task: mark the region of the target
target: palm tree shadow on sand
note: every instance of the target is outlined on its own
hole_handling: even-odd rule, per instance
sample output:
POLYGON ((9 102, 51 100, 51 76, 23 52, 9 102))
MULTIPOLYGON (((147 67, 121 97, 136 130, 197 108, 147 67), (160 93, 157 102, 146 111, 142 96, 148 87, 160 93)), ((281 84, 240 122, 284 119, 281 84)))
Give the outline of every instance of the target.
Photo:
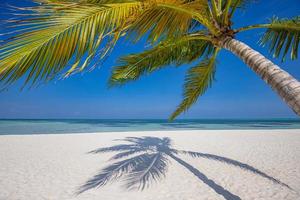
POLYGON ((129 143, 127 144, 122 144, 104 148, 99 148, 88 153, 95 153, 93 154, 111 152, 118 152, 109 160, 114 162, 103 169, 78 189, 78 194, 82 193, 90 189, 100 187, 117 180, 125 180, 125 187, 128 189, 137 189, 142 190, 149 186, 153 182, 164 178, 167 171, 167 167, 170 159, 174 160, 188 170, 202 182, 214 190, 218 194, 229 200, 240 200, 240 197, 232 193, 207 177, 207 176, 191 165, 178 157, 178 154, 184 154, 189 155, 195 158, 204 158, 224 163, 250 172, 272 181, 272 182, 291 189, 288 185, 247 164, 228 158, 216 155, 190 151, 178 150, 172 148, 171 141, 169 138, 145 137, 128 137, 118 141, 124 141, 129 143))

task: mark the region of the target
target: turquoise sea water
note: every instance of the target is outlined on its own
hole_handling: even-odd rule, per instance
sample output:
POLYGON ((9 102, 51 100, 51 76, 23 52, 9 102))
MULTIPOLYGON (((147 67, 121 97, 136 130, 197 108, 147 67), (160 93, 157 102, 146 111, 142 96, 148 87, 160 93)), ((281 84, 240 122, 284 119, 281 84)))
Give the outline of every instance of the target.
POLYGON ((214 119, 208 120, 178 120, 171 123, 166 120, 119 120, 87 119, 81 120, 77 119, 71 120, 52 120, 0 120, 0 135, 10 135, 15 134, 19 135, 26 134, 51 134, 74 133, 110 132, 129 131, 146 131, 169 130, 218 130, 241 129, 300 129, 300 120, 283 119, 279 120, 218 120, 214 119))

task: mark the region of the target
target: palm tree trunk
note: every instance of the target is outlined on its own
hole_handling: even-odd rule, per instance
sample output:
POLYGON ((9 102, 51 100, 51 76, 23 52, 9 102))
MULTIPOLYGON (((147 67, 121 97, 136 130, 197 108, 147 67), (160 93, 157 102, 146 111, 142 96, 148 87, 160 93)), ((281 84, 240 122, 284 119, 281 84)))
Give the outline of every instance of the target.
POLYGON ((288 73, 273 63, 258 52, 254 50, 247 45, 242 42, 232 38, 226 38, 222 43, 222 47, 230 51, 240 58, 245 63, 255 72, 268 84, 270 85, 273 90, 277 92, 277 93, 289 106, 299 117, 300 115, 300 84, 298 80, 297 80, 288 73))
POLYGON ((224 199, 229 200, 241 200, 241 198, 227 190, 220 185, 217 184, 217 183, 210 179, 204 174, 194 167, 178 157, 173 154, 168 154, 168 155, 180 164, 187 169, 199 179, 208 186, 212 189, 218 194, 222 196, 223 196, 224 199))

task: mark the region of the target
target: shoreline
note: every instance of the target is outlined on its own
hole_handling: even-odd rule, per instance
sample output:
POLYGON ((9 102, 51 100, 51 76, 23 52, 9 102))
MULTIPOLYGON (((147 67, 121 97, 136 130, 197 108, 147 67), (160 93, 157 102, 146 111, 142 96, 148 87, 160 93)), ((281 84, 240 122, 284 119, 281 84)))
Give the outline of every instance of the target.
POLYGON ((291 131, 293 132, 296 131, 295 134, 300 134, 300 129, 298 128, 289 128, 283 129, 285 128, 281 129, 200 129, 194 130, 188 129, 184 130, 152 130, 154 131, 149 130, 137 131, 138 130, 128 131, 113 131, 93 132, 81 132, 75 133, 77 132, 59 133, 38 133, 18 134, 0 134, 0 138, 2 136, 33 136, 54 135, 54 136, 61 135, 79 135, 108 134, 118 134, 122 133, 126 134, 135 133, 147 133, 158 132, 156 133, 162 132, 166 132, 170 133, 175 132, 173 133, 184 132, 191 132, 189 133, 198 132, 209 132, 213 133, 218 132, 225 132, 223 133, 230 132, 272 132, 284 131, 282 132, 291 131))

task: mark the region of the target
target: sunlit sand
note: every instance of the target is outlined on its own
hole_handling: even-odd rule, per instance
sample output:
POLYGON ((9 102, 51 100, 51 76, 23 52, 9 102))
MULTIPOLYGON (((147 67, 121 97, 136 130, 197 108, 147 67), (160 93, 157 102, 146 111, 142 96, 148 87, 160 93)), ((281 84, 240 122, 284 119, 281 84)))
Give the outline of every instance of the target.
MULTIPOLYGON (((210 131, 168 131, 78 134, 44 135, 0 136, 0 185, 1 191, 0 200, 39 200, 43 199, 60 200, 117 200, 178 200, 207 199, 211 200, 224 199, 230 199, 293 200, 300 199, 300 130, 234 130, 210 131), (128 187, 128 179, 124 171, 124 177, 109 182, 104 186, 98 187, 94 185, 86 187, 89 180, 96 181, 95 176, 117 161, 108 160, 119 152, 99 153, 87 153, 100 148, 129 143, 123 140, 128 137, 141 138, 141 146, 144 140, 158 141, 157 145, 166 145, 157 150, 161 153, 169 153, 169 148, 175 149, 179 153, 174 153, 175 157, 167 156, 165 170, 154 180, 145 180, 144 188, 128 187), (187 151, 196 153, 194 157, 180 151, 187 151), (171 144, 158 144, 164 138, 171 144)), ((133 155, 120 159, 121 160, 128 159, 133 155)), ((150 163, 145 163, 146 167, 150 163)))

